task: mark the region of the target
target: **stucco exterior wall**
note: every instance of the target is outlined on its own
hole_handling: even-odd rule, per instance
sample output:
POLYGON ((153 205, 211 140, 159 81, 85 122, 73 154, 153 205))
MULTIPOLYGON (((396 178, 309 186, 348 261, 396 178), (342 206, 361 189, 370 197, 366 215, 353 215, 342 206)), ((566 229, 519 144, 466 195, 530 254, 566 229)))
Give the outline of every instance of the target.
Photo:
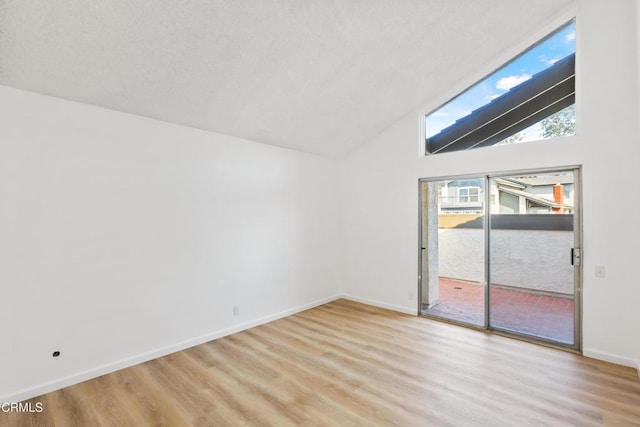
MULTIPOLYGON (((573 246, 573 233, 568 231, 511 230, 491 230, 491 283, 559 293, 572 294, 574 285, 574 270, 570 263, 570 251, 573 246)), ((464 280, 484 282, 484 231, 480 229, 439 229, 439 272, 440 276, 464 280)))

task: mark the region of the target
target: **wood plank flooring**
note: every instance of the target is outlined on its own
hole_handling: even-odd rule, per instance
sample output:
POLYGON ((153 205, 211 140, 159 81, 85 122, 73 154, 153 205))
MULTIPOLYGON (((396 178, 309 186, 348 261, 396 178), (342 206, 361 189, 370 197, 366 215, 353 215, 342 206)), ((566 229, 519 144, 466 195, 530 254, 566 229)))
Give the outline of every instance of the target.
POLYGON ((426 319, 405 315, 344 300, 339 300, 311 310, 42 396, 30 401, 43 403, 44 411, 39 414, 0 413, 0 426, 234 426, 247 425, 314 426, 396 425, 401 426, 521 426, 525 425, 640 426, 640 381, 635 370, 582 357, 578 355, 426 319))

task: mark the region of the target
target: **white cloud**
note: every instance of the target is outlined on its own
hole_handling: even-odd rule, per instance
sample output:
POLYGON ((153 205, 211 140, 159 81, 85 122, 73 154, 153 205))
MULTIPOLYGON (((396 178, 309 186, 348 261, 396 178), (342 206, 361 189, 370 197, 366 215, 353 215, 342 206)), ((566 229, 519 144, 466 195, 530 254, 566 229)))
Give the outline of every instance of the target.
POLYGON ((496 88, 503 90, 508 90, 527 80, 531 78, 531 75, 527 74, 520 75, 513 75, 506 77, 500 79, 496 84, 496 88))
POLYGON ((542 62, 546 64, 548 66, 550 66, 554 64, 560 60, 557 58, 548 59, 543 57, 542 59, 541 57, 542 62))
POLYGON ((493 100, 501 96, 501 94, 493 94, 495 95, 491 95, 490 98, 492 100, 493 100))
POLYGON ((575 30, 568 34, 567 34, 566 38, 567 42, 575 40, 576 35, 575 30))

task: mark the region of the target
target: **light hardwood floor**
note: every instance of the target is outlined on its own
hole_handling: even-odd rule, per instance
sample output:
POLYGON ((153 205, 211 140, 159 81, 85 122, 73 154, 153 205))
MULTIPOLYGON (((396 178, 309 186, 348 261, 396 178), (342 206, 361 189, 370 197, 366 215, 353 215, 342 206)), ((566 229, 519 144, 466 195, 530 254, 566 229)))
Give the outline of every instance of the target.
POLYGON ((340 299, 317 308, 33 399, 45 405, 42 414, 0 414, 0 426, 166 426, 313 425, 346 426, 351 425, 450 426, 599 425, 640 426, 640 381, 635 370, 582 357, 578 355, 426 319, 396 313, 340 299))

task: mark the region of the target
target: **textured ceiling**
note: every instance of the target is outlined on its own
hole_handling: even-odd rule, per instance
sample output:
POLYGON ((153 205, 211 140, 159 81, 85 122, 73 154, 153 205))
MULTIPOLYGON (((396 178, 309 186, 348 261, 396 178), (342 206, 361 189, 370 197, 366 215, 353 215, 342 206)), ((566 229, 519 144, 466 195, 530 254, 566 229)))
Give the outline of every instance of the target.
POLYGON ((487 60, 524 39, 573 0, 226 0, 195 1, 191 0, 0 0, 0 84, 255 140, 261 142, 336 157, 343 156, 428 100, 442 97, 447 88, 470 75, 485 75, 487 60))

